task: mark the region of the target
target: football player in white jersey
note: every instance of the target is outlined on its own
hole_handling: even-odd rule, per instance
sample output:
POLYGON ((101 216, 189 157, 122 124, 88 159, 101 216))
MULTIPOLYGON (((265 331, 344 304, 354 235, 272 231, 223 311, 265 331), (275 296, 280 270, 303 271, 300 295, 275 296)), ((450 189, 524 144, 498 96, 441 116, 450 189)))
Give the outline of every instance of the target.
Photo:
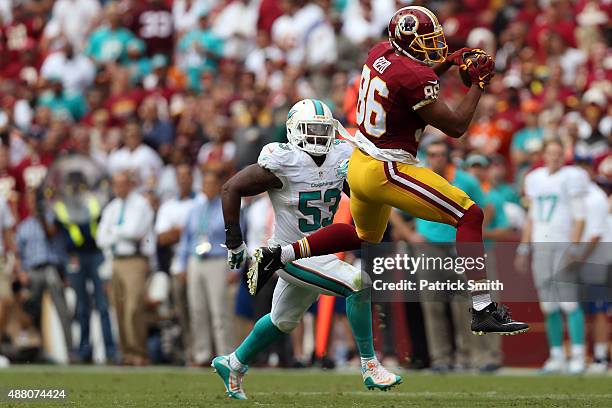
MULTIPOLYGON (((231 268, 240 268, 250 254, 243 240, 239 222, 241 197, 268 192, 275 212, 275 229, 269 245, 279 246, 293 242, 331 223, 340 202, 342 191, 349 193, 346 181, 348 161, 353 149, 350 144, 335 138, 337 123, 328 107, 318 100, 307 99, 299 102, 290 109, 287 120, 287 135, 289 143, 270 143, 262 149, 257 163, 247 167, 231 178, 224 186, 222 194, 223 209, 226 227, 226 245, 228 249, 228 262, 231 268)), ((290 262, 280 272, 273 296, 271 313, 257 321, 252 331, 237 349, 228 356, 217 356, 211 364, 223 381, 229 398, 247 399, 241 384, 249 363, 256 355, 281 336, 292 331, 298 324, 303 315, 321 293, 346 297, 346 312, 360 354, 364 383, 368 388, 386 390, 402 382, 401 377, 387 371, 377 360, 373 348, 370 287, 362 279, 361 271, 332 254, 290 262)))
POLYGON ((528 217, 517 252, 516 265, 518 269, 526 269, 527 256, 532 249, 532 270, 542 312, 545 316, 546 330, 550 348, 550 356, 542 368, 544 372, 560 372, 565 371, 576 374, 585 370, 585 328, 583 312, 578 301, 577 273, 569 267, 577 258, 581 249, 579 245, 584 231, 586 211, 585 199, 590 181, 586 172, 578 167, 564 165, 564 148, 560 140, 549 140, 544 147, 544 160, 545 166, 532 171, 526 176, 524 184, 525 194, 529 202, 528 217), (568 331, 571 343, 571 357, 567 365, 562 345, 563 335, 563 322, 562 312, 566 315, 568 331))
POLYGON ((608 267, 612 260, 612 255, 609 250, 609 244, 612 240, 612 215, 608 197, 605 191, 594 182, 595 174, 592 159, 576 160, 577 165, 584 169, 589 175, 591 179, 585 199, 586 211, 586 221, 582 239, 584 243, 578 260, 581 264, 580 271, 581 283, 585 284, 586 294, 585 311, 591 315, 592 323, 593 361, 586 370, 591 373, 603 373, 607 371, 609 358, 609 325, 608 321, 609 299, 608 267))

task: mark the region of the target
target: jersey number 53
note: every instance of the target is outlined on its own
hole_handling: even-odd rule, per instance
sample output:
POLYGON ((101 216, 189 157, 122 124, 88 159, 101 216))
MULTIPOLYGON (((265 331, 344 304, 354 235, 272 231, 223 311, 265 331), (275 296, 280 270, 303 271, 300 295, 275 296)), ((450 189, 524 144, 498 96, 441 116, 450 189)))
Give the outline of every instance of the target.
POLYGON ((341 190, 334 188, 326 190, 323 194, 319 191, 300 192, 298 208, 304 217, 299 219, 299 227, 300 231, 305 233, 315 231, 333 223, 333 218, 339 206, 341 195, 341 190), (326 206, 331 216, 323 218, 321 208, 322 206, 326 206))

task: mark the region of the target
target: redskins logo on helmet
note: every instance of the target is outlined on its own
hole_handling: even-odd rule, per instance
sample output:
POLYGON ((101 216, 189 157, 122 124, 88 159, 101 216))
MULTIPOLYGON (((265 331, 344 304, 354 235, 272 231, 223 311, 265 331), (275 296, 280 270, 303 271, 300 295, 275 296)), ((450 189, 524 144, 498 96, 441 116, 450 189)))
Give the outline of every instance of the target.
POLYGON ((419 24, 417 19, 411 14, 406 14, 408 15, 403 16, 397 25, 396 32, 396 38, 402 35, 406 35, 415 34, 418 28, 419 24))
POLYGON ((429 9, 419 6, 409 6, 401 9, 396 12, 391 19, 388 28, 389 40, 395 49, 400 53, 429 65, 439 62, 443 62, 446 58, 448 48, 445 39, 442 27, 433 13, 429 9))

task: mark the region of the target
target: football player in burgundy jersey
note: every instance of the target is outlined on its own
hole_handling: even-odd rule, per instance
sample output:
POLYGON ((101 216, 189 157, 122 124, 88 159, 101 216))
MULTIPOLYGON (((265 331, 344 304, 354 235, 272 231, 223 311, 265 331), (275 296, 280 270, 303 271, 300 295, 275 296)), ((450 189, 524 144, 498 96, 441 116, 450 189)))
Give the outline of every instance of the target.
MULTIPOLYGON (((459 138, 467 130, 479 100, 494 74, 494 59, 483 51, 464 48, 447 56, 447 47, 442 27, 433 13, 425 7, 409 6, 396 11, 388 26, 389 41, 375 45, 370 51, 362 71, 356 114, 358 129, 355 136, 351 136, 339 126, 340 133, 357 146, 349 160, 348 179, 351 191, 350 206, 356 227, 345 224, 332 224, 290 245, 276 248, 262 248, 254 252, 255 261, 249 271, 249 279, 261 287, 270 275, 287 262, 300 258, 358 249, 363 242, 380 242, 386 229, 391 209, 395 207, 419 218, 448 224, 456 227, 457 252, 460 257, 476 259, 485 256, 482 241, 483 212, 468 195, 428 168, 417 166, 416 151, 425 126, 431 125, 453 138, 459 138), (439 77, 453 65, 457 65, 469 75, 471 86, 461 103, 454 109, 438 98, 439 90, 439 77)), ((472 291, 472 331, 476 334, 494 333, 503 334, 517 334, 528 330, 527 324, 513 320, 505 307, 493 303, 488 290, 472 291)), ((467 278, 474 282, 486 281, 486 269, 475 266, 466 270, 467 278)))

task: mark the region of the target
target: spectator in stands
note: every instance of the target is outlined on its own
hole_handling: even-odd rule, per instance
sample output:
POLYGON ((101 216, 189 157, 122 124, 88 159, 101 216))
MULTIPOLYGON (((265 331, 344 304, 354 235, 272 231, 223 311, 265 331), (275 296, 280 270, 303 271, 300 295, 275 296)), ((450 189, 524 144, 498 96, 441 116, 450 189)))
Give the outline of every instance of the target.
POLYGON ((125 144, 122 148, 111 153, 108 160, 109 171, 113 174, 125 170, 131 170, 135 172, 144 186, 156 185, 156 179, 160 172, 163 164, 158 154, 150 147, 143 143, 140 123, 136 120, 132 118, 123 128, 123 133, 125 144))
POLYGON ((92 32, 88 38, 85 50, 85 54, 94 60, 95 64, 103 64, 111 62, 124 62, 127 57, 127 46, 130 40, 134 38, 134 34, 126 28, 121 25, 121 21, 122 17, 118 2, 111 1, 106 4, 104 11, 106 24, 92 32))
POLYGON ((184 354, 183 360, 188 361, 191 357, 191 338, 190 333, 186 285, 187 277, 184 270, 180 269, 177 250, 179 241, 187 223, 189 214, 196 203, 196 195, 192 189, 193 183, 192 170, 190 165, 183 163, 176 166, 175 181, 179 189, 179 194, 162 203, 156 216, 155 231, 157 238, 157 249, 159 269, 171 275, 172 297, 174 308, 174 313, 179 323, 181 330, 181 336, 184 354))
POLYGON ((236 143, 231 139, 230 128, 230 124, 228 120, 225 116, 219 115, 209 120, 206 127, 207 135, 211 141, 202 145, 198 153, 197 158, 201 170, 204 171, 211 168, 215 170, 230 172, 234 169, 234 160, 236 152, 236 143))
POLYGON ((122 362, 127 365, 144 365, 148 363, 146 350, 147 326, 144 301, 146 286, 146 279, 150 269, 150 259, 155 253, 155 239, 153 233, 154 213, 146 199, 134 189, 137 184, 134 179, 136 176, 125 170, 113 174, 113 190, 116 198, 104 208, 96 238, 97 246, 103 250, 112 261, 112 297, 117 318, 120 350, 123 358, 122 362))
MULTIPOLYGON (((80 328, 79 360, 84 363, 91 363, 93 358, 93 351, 90 335, 90 327, 92 304, 92 299, 99 314, 104 342, 106 359, 111 362, 115 362, 116 354, 116 349, 113 337, 107 299, 104 287, 98 271, 103 261, 103 254, 98 248, 95 241, 101 210, 103 204, 88 184, 85 174, 79 171, 72 171, 67 173, 63 187, 53 206, 55 224, 59 229, 69 256, 68 271, 68 278, 77 295, 76 315, 80 328), (88 286, 90 282, 93 288, 93 300, 89 293, 88 286)), ((82 157, 83 162, 88 159, 82 157)))
POLYGON ((571 117, 570 121, 574 120, 577 128, 577 140, 575 140, 575 154, 583 158, 589 158, 596 159, 606 155, 609 150, 609 139, 612 134, 612 120, 609 115, 606 120, 606 109, 609 105, 608 100, 603 90, 596 88, 592 88, 585 93, 582 99, 582 116, 577 112, 573 113, 568 113, 567 117, 571 117))
POLYGON ((58 0, 54 2, 51 17, 45 27, 43 35, 45 41, 52 44, 57 40, 68 41, 71 46, 79 53, 83 50, 87 36, 94 25, 100 17, 101 8, 99 0, 58 0))
POLYGON ((396 10, 396 5, 394 1, 390 0, 349 0, 343 14, 343 21, 351 21, 351 24, 343 24, 342 29, 342 34, 356 47, 360 46, 364 48, 373 45, 373 41, 378 40, 380 36, 387 28, 389 18, 396 10))
MULTIPOLYGON (((13 230, 15 222, 12 211, 4 198, 0 198, 0 338, 4 335, 10 307, 12 302, 12 282, 17 279, 17 272, 19 268, 18 258, 15 257, 15 244, 13 230)), ((0 367, 5 367, 8 363, 8 359, 0 353, 0 367)))
POLYGON ((103 105, 110 115, 110 124, 117 126, 125 124, 130 119, 136 116, 137 110, 145 95, 144 90, 134 86, 130 82, 130 72, 128 68, 121 67, 113 65, 109 65, 106 74, 110 76, 110 91, 103 105))
POLYGON ((478 181, 480 188, 484 195, 485 202, 489 205, 490 215, 483 237, 487 240, 498 241, 508 241, 519 238, 513 234, 506 216, 504 205, 505 205, 505 197, 500 194, 495 190, 492 189, 490 178, 490 169, 491 163, 488 157, 478 154, 472 154, 465 160, 465 169, 478 181))
POLYGON ((232 58, 241 58, 251 47, 251 42, 256 33, 257 11, 258 2, 246 0, 235 0, 227 2, 226 6, 221 9, 215 17, 212 29, 215 34, 224 41, 224 56, 232 58))
POLYGON ((140 38, 132 38, 127 45, 127 60, 121 65, 125 66, 129 73, 129 81, 131 85, 141 83, 145 77, 151 73, 152 69, 151 59, 145 55, 145 44, 140 38))
POLYGON ((86 107, 84 98, 80 93, 67 91, 63 86, 61 77, 51 77, 48 81, 49 86, 45 91, 40 94, 37 102, 39 106, 45 106, 49 107, 55 116, 69 120, 73 122, 79 121, 84 115, 86 111, 86 107))
POLYGON ((75 53, 73 47, 70 43, 66 43, 62 48, 57 51, 50 54, 43 63, 41 69, 41 77, 48 80, 60 78, 64 90, 69 93, 74 93, 82 95, 84 90, 93 83, 95 76, 95 67, 91 60, 82 54, 75 53))
POLYGON ((199 18, 202 14, 210 12, 211 4, 205 0, 175 0, 173 3, 172 12, 175 30, 181 35, 197 27, 199 18))
POLYGON ((142 102, 139 108, 138 112, 143 134, 143 142, 159 152, 162 156, 166 156, 171 148, 174 137, 174 128, 172 122, 160 118, 158 111, 160 108, 157 97, 147 97, 142 102))
MULTIPOLYGON (((464 369, 471 365, 473 339, 469 327, 469 317, 465 312, 466 308, 465 299, 456 294, 450 293, 442 293, 442 298, 435 293, 426 293, 422 305, 432 369, 442 372, 455 369, 464 369), (450 304, 451 314, 450 319, 445 311, 450 304), (453 351, 453 338, 455 347, 453 351)), ((426 147, 427 162, 433 171, 445 178, 452 184, 465 191, 472 200, 482 208, 485 215, 485 225, 490 216, 490 209, 487 205, 486 200, 477 180, 472 176, 449 163, 449 147, 444 141, 434 141, 426 147)), ((424 247, 427 256, 435 257, 453 256, 454 245, 439 245, 445 243, 453 243, 455 239, 455 228, 451 226, 421 219, 416 219, 416 232, 423 238, 425 243, 439 244, 424 247)), ((437 270, 439 271, 427 271, 423 278, 430 280, 446 281, 448 279, 456 280, 458 275, 453 271, 437 270)))
POLYGON ((222 181, 221 175, 208 170, 203 176, 202 187, 203 195, 199 198, 189 214, 187 223, 181 235, 178 251, 178 270, 187 275, 187 295, 191 325, 192 347, 192 358, 195 365, 200 366, 208 365, 213 356, 213 350, 217 353, 230 353, 234 342, 231 324, 230 289, 239 279, 236 273, 228 273, 226 258, 226 250, 221 246, 225 241, 225 231, 220 196, 222 181))
POLYGON ((522 115, 524 119, 525 126, 512 136, 511 149, 511 154, 512 162, 518 172, 519 177, 523 176, 529 165, 529 153, 533 145, 541 145, 544 134, 544 130, 540 124, 538 115, 540 111, 540 105, 534 100, 527 100, 522 103, 521 107, 522 115))
POLYGON ((178 44, 178 51, 177 56, 179 65, 189 78, 190 89, 200 90, 199 82, 200 74, 204 71, 214 71, 217 69, 219 60, 223 53, 223 40, 213 33, 210 27, 210 18, 207 12, 202 12, 198 18, 198 25, 183 36, 178 44))
POLYGON ((8 206, 15 221, 18 217, 18 209, 20 196, 17 190, 17 176, 14 170, 10 164, 9 148, 2 143, 0 143, 0 200, 3 200, 8 206))
POLYGON ((608 315, 610 301, 609 296, 609 272, 610 260, 609 247, 612 234, 610 222, 610 208, 608 195, 595 182, 595 176, 594 161, 590 159, 579 159, 575 162, 586 171, 591 179, 585 199, 586 213, 585 225, 581 242, 586 243, 581 246, 581 253, 578 257, 580 278, 585 293, 583 295, 585 312, 591 316, 592 322, 593 361, 587 368, 588 372, 597 373, 605 373, 608 368, 610 351, 609 346, 610 341, 608 315))
POLYGON ((41 331, 42 301, 44 292, 48 291, 58 314, 62 327, 66 348, 69 353, 72 349, 71 316, 64 297, 65 273, 63 267, 66 263, 66 259, 56 235, 54 238, 48 228, 52 220, 52 215, 45 210, 42 197, 37 196, 36 190, 28 189, 25 198, 30 215, 18 225, 16 235, 17 251, 24 273, 21 280, 24 285, 29 288, 30 295, 24 308, 32 318, 37 328, 41 331))
POLYGON ((147 54, 150 58, 156 54, 161 54, 167 57, 171 56, 174 46, 173 38, 174 34, 174 24, 172 14, 170 9, 167 5, 168 2, 161 0, 144 0, 136 3, 136 8, 131 18, 131 23, 130 28, 133 33, 144 42, 147 54))

